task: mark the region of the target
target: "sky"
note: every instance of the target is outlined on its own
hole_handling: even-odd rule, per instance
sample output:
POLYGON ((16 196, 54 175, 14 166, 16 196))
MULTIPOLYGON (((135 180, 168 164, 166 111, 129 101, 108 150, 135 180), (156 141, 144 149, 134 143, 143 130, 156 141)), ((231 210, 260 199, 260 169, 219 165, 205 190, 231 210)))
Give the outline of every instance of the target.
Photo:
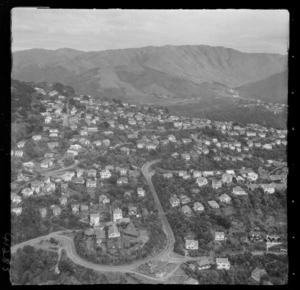
POLYGON ((107 10, 87 9, 48 9, 26 8, 13 8, 12 13, 12 51, 36 48, 52 49, 65 48, 71 48, 84 51, 94 51, 152 46, 177 45, 199 45, 222 46, 245 52, 287 54, 289 39, 289 12, 285 10, 133 10, 111 9, 107 10))

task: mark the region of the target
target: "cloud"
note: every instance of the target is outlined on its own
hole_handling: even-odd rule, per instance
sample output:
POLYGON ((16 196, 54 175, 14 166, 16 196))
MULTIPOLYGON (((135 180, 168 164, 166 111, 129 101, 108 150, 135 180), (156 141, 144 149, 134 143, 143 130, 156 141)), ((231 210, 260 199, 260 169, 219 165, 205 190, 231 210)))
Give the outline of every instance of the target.
POLYGON ((12 12, 13 49, 18 49, 34 47, 47 48, 71 47, 75 49, 88 50, 119 49, 118 48, 167 45, 196 44, 227 46, 237 49, 250 51, 261 52, 284 53, 284 48, 278 48, 285 46, 288 40, 288 29, 289 13, 284 10, 150 10, 123 10, 119 9, 99 10, 77 10, 22 8, 14 8, 12 12), (264 39, 269 46, 265 44, 260 47, 264 39), (41 34, 45 37, 40 38, 41 34))

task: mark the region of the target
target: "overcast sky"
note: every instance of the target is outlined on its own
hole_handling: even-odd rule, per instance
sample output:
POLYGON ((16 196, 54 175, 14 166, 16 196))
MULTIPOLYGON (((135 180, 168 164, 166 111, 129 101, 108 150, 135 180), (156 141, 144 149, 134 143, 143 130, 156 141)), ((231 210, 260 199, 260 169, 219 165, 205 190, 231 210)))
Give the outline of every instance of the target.
POLYGON ((223 46, 246 52, 259 52, 287 54, 289 34, 289 14, 287 10, 119 10, 90 10, 15 8, 12 12, 12 51, 34 48, 57 49, 66 47, 86 51, 93 51, 150 46, 177 45, 200 45, 223 46))

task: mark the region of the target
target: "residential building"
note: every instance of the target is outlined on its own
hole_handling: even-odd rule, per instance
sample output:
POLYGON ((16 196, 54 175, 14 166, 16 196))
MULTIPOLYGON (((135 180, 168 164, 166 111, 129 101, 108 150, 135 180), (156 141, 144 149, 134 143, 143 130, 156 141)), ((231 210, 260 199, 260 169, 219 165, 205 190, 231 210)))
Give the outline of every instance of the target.
POLYGON ((230 203, 231 199, 231 197, 229 196, 225 193, 223 194, 220 196, 219 195, 219 200, 222 202, 226 203, 230 203))
POLYGON ((247 193, 243 190, 245 189, 243 189, 239 186, 235 187, 234 186, 232 193, 236 195, 247 195, 247 193))
POLYGON ((225 240, 225 236, 224 232, 215 232, 215 241, 221 241, 225 240))
POLYGON ((186 239, 185 242, 185 248, 189 250, 197 250, 199 246, 199 242, 196 240, 190 239, 186 239))
POLYGON ((195 202, 194 205, 194 211, 196 211, 200 212, 204 211, 204 206, 199 202, 195 202))
POLYGON ((228 259, 229 258, 216 258, 216 261, 217 269, 222 269, 229 270, 230 268, 230 263, 228 259))

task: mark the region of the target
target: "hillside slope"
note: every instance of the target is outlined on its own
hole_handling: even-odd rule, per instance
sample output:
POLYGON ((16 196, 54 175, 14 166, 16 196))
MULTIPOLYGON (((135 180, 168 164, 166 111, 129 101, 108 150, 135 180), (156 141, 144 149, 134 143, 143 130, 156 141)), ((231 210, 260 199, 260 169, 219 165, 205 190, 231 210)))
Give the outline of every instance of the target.
POLYGON ((260 99, 269 102, 287 103, 288 89, 288 73, 289 72, 286 71, 273 75, 263 80, 256 82, 251 83, 237 88, 236 89, 242 97, 260 99))
POLYGON ((220 83, 230 87, 237 87, 264 79, 272 75, 286 70, 287 64, 287 56, 260 53, 245 53, 221 47, 202 46, 174 46, 150 47, 90 52, 84 52, 68 49, 49 50, 39 49, 20 51, 13 53, 13 64, 12 77, 18 80, 40 82, 46 81, 53 82, 63 82, 73 86, 79 91, 96 95, 102 92, 110 91, 120 96, 135 96, 143 98, 156 94, 181 97, 189 97, 197 95, 201 91, 206 92, 207 90, 203 83, 220 83))

